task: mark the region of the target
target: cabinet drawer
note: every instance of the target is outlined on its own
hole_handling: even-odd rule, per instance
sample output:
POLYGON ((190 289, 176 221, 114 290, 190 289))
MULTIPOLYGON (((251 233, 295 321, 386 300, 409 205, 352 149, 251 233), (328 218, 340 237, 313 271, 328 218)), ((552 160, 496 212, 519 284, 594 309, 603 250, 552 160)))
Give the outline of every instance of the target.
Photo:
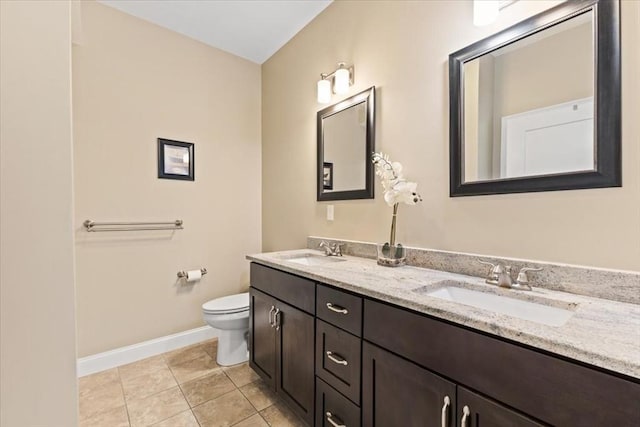
POLYGON ((363 332, 364 338, 461 384, 469 387, 547 423, 555 425, 596 425, 635 426, 640 425, 640 412, 637 405, 640 400, 640 384, 546 354, 406 310, 365 299, 363 332))
POLYGON ((320 320, 316 319, 316 374, 340 392, 357 404, 360 402, 360 393, 361 339, 320 320))
POLYGON ((250 282, 251 286, 294 306, 311 314, 315 314, 315 282, 307 279, 277 270, 255 263, 251 263, 250 268, 250 282))
POLYGON ((324 382, 317 377, 316 384, 316 427, 335 427, 336 424, 348 427, 358 427, 361 425, 360 420, 360 408, 347 399, 324 382), (331 419, 335 424, 332 424, 331 419))
POLYGON ((316 312, 318 317, 355 335, 361 336, 362 314, 362 298, 354 295, 325 286, 318 284, 317 291, 316 312))

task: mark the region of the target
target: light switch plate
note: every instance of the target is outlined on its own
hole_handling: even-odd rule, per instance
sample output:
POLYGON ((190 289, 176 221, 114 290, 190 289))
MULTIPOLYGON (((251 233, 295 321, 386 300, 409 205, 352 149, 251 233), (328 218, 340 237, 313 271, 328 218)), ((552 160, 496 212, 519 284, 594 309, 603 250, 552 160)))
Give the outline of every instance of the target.
POLYGON ((327 205, 327 220, 329 221, 333 221, 334 219, 334 205, 327 205))

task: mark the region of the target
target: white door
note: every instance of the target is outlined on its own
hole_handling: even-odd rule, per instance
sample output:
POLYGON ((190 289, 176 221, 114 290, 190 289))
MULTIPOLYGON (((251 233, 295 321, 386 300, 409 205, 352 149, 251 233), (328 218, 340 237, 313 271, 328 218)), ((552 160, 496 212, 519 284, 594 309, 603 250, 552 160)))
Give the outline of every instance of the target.
POLYGON ((593 97, 578 100, 508 116, 502 118, 501 174, 503 178, 560 173, 595 170, 593 112, 593 97))

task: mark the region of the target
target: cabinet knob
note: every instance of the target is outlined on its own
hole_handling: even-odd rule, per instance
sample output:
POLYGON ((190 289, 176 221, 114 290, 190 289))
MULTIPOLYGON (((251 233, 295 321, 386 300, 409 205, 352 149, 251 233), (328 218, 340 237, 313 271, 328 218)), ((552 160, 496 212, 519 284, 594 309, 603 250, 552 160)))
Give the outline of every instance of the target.
POLYGON ((333 303, 329 302, 327 302, 326 305, 328 309, 334 312, 346 315, 347 313, 348 315, 348 310, 345 308, 338 305, 334 305, 333 303))
POLYGON ((444 397, 442 410, 441 421, 441 426, 443 427, 447 427, 448 423, 448 409, 450 405, 451 401, 448 395, 444 397))
POLYGON ((335 363, 341 365, 346 366, 348 365, 348 361, 339 355, 330 351, 326 351, 326 354, 329 359, 335 363))
POLYGON ((461 419, 461 427, 467 427, 467 421, 470 415, 470 410, 468 406, 466 404, 463 408, 462 413, 463 415, 461 419))
POLYGON ((326 414, 326 418, 329 423, 334 427, 347 427, 341 420, 334 416, 331 412, 327 411, 326 414))

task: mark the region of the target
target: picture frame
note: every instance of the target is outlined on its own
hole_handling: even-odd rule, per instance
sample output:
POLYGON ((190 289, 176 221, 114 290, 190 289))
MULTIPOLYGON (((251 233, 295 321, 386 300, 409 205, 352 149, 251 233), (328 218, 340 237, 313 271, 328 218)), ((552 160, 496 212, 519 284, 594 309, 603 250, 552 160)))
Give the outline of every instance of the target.
POLYGON ((333 163, 331 162, 323 162, 323 189, 328 190, 332 190, 333 188, 333 163))
POLYGON ((158 137, 157 142, 158 164, 158 178, 163 179, 184 180, 191 181, 195 181, 195 167, 194 144, 186 142, 171 140, 158 137))

